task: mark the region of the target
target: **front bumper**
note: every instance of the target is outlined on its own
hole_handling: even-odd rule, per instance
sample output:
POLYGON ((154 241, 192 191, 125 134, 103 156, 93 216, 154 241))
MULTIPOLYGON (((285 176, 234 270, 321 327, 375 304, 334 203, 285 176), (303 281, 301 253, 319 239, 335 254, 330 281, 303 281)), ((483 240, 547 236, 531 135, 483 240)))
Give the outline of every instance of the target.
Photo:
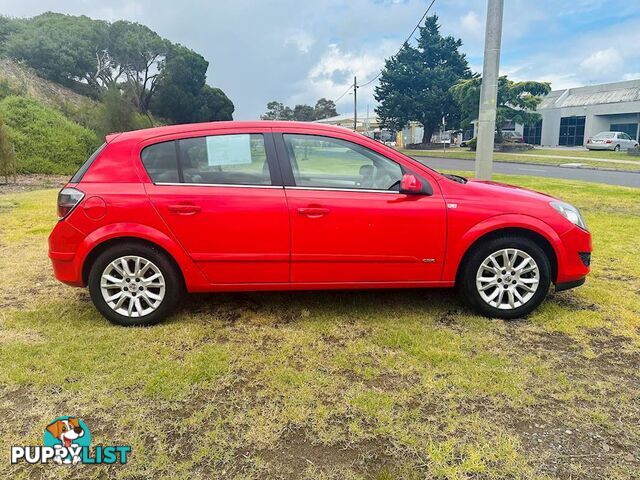
POLYGON ((581 285, 590 271, 591 256, 592 248, 591 234, 579 227, 575 226, 561 236, 562 246, 562 252, 558 252, 558 268, 556 282, 556 290, 571 288, 581 285), (568 285, 563 288, 562 285, 568 285))
POLYGON ((555 292, 559 292, 567 290, 578 287, 584 284, 586 280, 587 279, 583 277, 583 278, 573 281, 561 283, 557 283, 555 286, 555 292))

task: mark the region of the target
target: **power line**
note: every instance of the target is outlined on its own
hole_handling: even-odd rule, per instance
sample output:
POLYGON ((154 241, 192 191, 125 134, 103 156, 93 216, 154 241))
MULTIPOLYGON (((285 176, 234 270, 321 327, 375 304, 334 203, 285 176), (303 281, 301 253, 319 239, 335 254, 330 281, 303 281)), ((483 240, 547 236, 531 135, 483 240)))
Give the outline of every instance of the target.
POLYGON ((340 95, 335 101, 334 99, 334 103, 336 103, 348 93, 353 87, 353 85, 349 85, 349 86, 345 91, 345 92, 340 95))
MULTIPOLYGON (((408 44, 411 39, 416 31, 419 27, 423 20, 425 19, 436 0, 432 0, 428 7, 410 34, 407 38, 402 44, 396 55, 401 51, 405 44, 408 44)), ((379 78, 383 70, 381 69, 379 73, 374 77, 366 82, 362 84, 357 86, 358 88, 366 86, 370 84, 378 78, 379 78)))

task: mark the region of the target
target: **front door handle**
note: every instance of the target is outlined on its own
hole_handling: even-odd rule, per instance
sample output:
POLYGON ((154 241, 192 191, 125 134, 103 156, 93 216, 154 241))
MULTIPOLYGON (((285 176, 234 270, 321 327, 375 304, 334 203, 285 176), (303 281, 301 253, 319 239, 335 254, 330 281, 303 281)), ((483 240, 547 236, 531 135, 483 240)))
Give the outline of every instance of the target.
POLYGON ((168 208, 169 212, 181 215, 192 215, 197 213, 201 211, 201 207, 196 205, 188 204, 176 204, 174 205, 169 205, 168 208))
POLYGON ((310 218, 318 218, 323 216, 329 213, 331 211, 327 208, 317 207, 307 207, 305 208, 298 208, 298 213, 306 216, 310 218))

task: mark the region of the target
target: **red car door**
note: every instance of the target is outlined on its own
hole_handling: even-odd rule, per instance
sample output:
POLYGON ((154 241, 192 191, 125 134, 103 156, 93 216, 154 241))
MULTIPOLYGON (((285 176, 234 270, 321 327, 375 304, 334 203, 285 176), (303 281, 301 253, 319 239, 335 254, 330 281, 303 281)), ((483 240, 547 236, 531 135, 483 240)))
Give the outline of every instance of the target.
POLYGON ((178 240, 212 284, 280 283, 289 281, 290 230, 287 205, 271 136, 268 131, 244 131, 233 129, 202 133, 189 137, 182 136, 142 146, 141 159, 153 183, 146 184, 146 190, 154 206, 178 240))
POLYGON ((293 184, 285 187, 291 224, 291 281, 296 283, 369 282, 424 282, 440 280, 445 251, 446 215, 444 201, 436 184, 432 195, 408 195, 399 193, 400 180, 406 168, 364 146, 344 139, 314 135, 285 133, 281 136, 277 135, 280 157, 286 156, 290 162, 280 162, 293 184))

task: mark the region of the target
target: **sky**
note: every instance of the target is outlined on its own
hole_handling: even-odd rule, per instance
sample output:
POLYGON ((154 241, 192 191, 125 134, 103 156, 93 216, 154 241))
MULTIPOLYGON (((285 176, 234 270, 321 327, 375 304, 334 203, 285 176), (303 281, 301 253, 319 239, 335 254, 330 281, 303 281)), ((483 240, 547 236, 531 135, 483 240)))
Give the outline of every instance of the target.
MULTIPOLYGON (((236 0, 230 1, 212 0, 0 0, 0 14, 16 17, 26 17, 49 11, 88 16, 112 21, 122 19, 143 23, 173 42, 180 43, 200 53, 210 62, 207 83, 223 89, 235 104, 234 119, 256 119, 265 111, 267 102, 275 100, 291 106, 300 103, 314 104, 320 96, 336 100, 349 86, 355 74, 361 84, 377 75, 387 58, 396 52, 424 12, 430 0, 236 0)), ((640 2, 625 0, 505 0, 501 63, 501 72, 513 80, 547 81, 555 89, 640 78, 640 2)), ((442 33, 460 38, 472 70, 481 72, 486 0, 436 0, 431 12, 438 15, 442 33)), ((373 84, 358 90, 358 111, 374 110, 373 84)), ((345 95, 338 103, 339 114, 353 111, 353 96, 345 95)))

